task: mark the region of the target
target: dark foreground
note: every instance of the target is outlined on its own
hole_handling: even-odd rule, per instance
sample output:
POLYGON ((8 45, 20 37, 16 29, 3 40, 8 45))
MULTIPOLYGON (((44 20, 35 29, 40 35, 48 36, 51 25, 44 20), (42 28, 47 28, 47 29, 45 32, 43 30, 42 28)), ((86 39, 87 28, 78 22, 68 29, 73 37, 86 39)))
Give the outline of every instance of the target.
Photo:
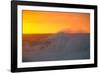
POLYGON ((48 61, 63 60, 70 60, 89 59, 90 57, 90 34, 86 33, 85 33, 69 34, 61 32, 56 34, 36 35, 23 35, 23 43, 22 54, 22 58, 23 62, 28 62, 43 61, 48 61))

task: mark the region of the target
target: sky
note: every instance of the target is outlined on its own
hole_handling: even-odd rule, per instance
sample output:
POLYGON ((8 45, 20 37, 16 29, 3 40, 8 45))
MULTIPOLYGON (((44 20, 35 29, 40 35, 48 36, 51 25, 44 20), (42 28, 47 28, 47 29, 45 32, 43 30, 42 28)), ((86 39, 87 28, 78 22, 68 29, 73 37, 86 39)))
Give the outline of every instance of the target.
POLYGON ((54 33, 63 32, 61 31, 68 33, 89 33, 90 31, 90 14, 88 13, 83 13, 67 12, 58 12, 42 11, 37 11, 27 10, 23 10, 22 13, 22 20, 23 30, 23 34, 43 34, 54 33))

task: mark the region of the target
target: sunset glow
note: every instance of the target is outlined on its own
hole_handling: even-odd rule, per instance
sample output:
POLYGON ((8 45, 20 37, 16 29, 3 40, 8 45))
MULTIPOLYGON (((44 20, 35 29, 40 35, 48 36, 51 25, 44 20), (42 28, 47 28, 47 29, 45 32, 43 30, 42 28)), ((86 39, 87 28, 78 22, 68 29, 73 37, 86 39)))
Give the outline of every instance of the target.
POLYGON ((72 12, 74 13, 70 12, 53 12, 39 11, 23 10, 22 14, 23 22, 22 20, 23 30, 23 34, 41 34, 52 33, 56 33, 62 31, 69 33, 89 33, 90 31, 90 14, 86 13, 76 13, 72 12))

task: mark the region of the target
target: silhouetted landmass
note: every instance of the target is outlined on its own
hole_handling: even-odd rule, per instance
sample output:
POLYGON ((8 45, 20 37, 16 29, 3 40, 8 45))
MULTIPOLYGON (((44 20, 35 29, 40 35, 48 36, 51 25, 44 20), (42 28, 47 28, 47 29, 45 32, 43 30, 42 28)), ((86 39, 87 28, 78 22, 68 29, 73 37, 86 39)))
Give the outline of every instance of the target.
POLYGON ((23 59, 22 58, 23 62, 28 62, 43 61, 47 61, 62 60, 69 60, 84 59, 89 59, 90 57, 90 34, 88 33, 73 33, 69 34, 69 33, 60 32, 56 34, 43 34, 37 35, 39 34, 29 35, 23 35, 23 47, 22 51, 23 57, 22 55, 23 59))

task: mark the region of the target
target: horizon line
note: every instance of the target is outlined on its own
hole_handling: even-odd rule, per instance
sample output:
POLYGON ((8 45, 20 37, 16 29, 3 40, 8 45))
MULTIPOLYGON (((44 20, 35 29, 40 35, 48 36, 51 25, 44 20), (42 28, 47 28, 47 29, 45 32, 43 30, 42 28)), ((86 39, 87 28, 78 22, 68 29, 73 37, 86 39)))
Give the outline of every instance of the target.
MULTIPOLYGON (((58 34, 56 33, 22 33, 23 35, 26 34, 42 34, 40 35, 45 34, 58 34)), ((63 32, 66 34, 90 34, 90 32, 84 32, 80 33, 82 32, 78 33, 80 32, 76 33, 67 33, 63 32)), ((58 33, 60 33, 59 31, 58 33)))

